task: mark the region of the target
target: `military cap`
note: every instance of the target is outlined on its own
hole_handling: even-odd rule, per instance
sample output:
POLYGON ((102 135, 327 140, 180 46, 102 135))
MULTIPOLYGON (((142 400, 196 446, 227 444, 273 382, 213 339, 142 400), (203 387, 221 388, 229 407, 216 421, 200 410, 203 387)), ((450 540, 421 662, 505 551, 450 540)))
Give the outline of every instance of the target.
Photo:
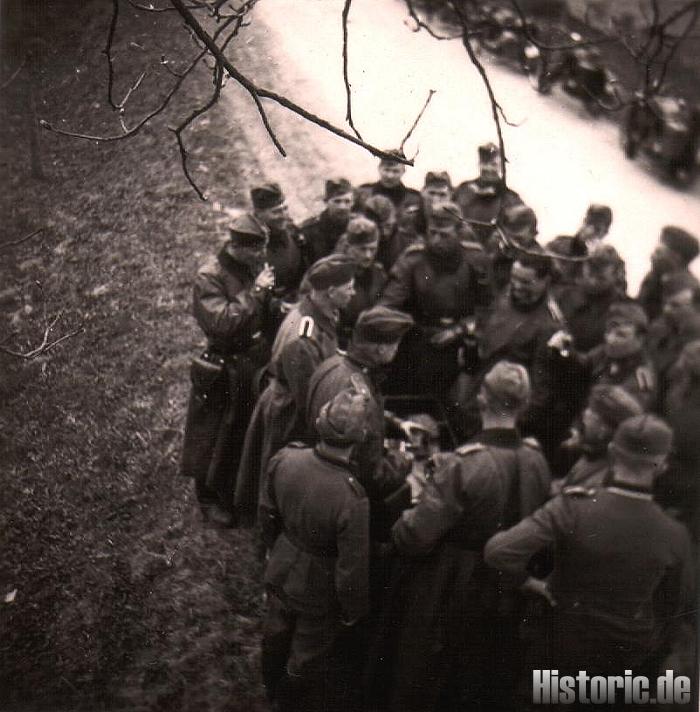
POLYGON ((451 188, 452 184, 449 174, 445 171, 435 172, 431 171, 426 173, 424 183, 425 188, 430 185, 445 185, 451 188))
POLYGON ((589 258, 590 264, 597 267, 603 267, 609 265, 624 266, 624 261, 615 248, 609 244, 597 244, 591 252, 589 258))
POLYGON ((389 220, 395 212, 395 208, 390 199, 382 195, 379 194, 368 197, 361 209, 365 215, 379 224, 383 224, 389 220))
POLYGON ((503 211, 503 215, 501 221, 501 226, 509 235, 519 237, 532 237, 537 234, 537 219, 533 210, 524 204, 519 203, 508 207, 503 211))
POLYGON ((264 245, 268 237, 268 229, 255 216, 248 213, 243 213, 233 219, 229 226, 230 240, 234 245, 245 246, 264 245))
POLYGON ((306 277, 311 285, 313 289, 326 289, 333 286, 339 286, 348 282, 353 278, 357 267, 356 263, 345 255, 333 254, 322 258, 310 266, 306 273, 306 277))
POLYGON ((612 211, 609 206, 601 204, 591 204, 588 208, 584 220, 584 222, 588 224, 599 225, 605 225, 608 229, 612 222, 612 211))
POLYGON ((321 440, 330 444, 342 446, 360 442, 366 439, 368 418, 371 405, 370 395, 365 385, 353 375, 351 387, 344 389, 322 407, 316 421, 316 429, 321 440))
POLYGON ((683 349, 673 369, 674 373, 686 375, 696 379, 700 378, 700 340, 695 340, 688 343, 683 349))
POLYGON ((489 393, 493 397, 509 410, 515 410, 525 405, 530 396, 530 379, 526 368, 522 365, 503 360, 497 363, 488 371, 483 380, 483 385, 489 393))
POLYGON ((605 323, 606 329, 623 324, 632 324, 641 332, 645 332, 648 328, 648 318, 643 308, 635 302, 631 301, 614 302, 607 311, 605 323))
POLYGON ((697 238, 678 226, 665 226, 662 230, 660 239, 661 243, 677 254, 688 264, 697 257, 700 247, 697 238))
POLYGON ((605 384, 598 384, 593 387, 589 396, 587 405, 593 411, 611 428, 615 429, 624 421, 634 416, 640 415, 644 412, 638 400, 620 386, 605 384))
POLYGON ((462 215, 461 210, 456 203, 449 201, 445 201, 436 204, 431 207, 428 214, 428 223, 441 225, 445 226, 450 225, 456 225, 462 222, 462 215))
POLYGON ((403 165, 403 162, 406 158, 405 154, 404 154, 402 149, 387 149, 383 152, 390 155, 397 157, 395 158, 380 157, 380 165, 385 164, 390 164, 390 165, 398 163, 403 165))
POLYGON ((368 343, 394 343, 400 340, 406 332, 414 323, 413 318, 408 314, 398 310, 384 306, 375 306, 360 312, 353 331, 353 341, 368 343))
POLYGON ((330 179, 325 181, 325 200, 327 201, 337 196, 352 193, 352 186, 348 180, 344 178, 339 178, 335 179, 330 179))
POLYGON ((647 414, 642 414, 627 419, 621 423, 617 429, 613 438, 614 449, 630 457, 648 459, 655 459, 666 456, 670 451, 673 437, 672 431, 667 424, 655 416, 647 414))
POLYGON ((377 224, 372 220, 364 216, 354 216, 349 221, 344 235, 349 245, 364 245, 371 244, 378 241, 379 237, 379 230, 377 224))
POLYGON ((498 146, 492 142, 488 142, 479 146, 478 149, 479 160, 484 162, 493 160, 495 158, 500 156, 500 150, 498 146))
POLYGON ((281 189, 278 183, 268 183, 251 189, 250 193, 253 206, 255 210, 264 210, 279 206, 283 203, 285 199, 281 189))

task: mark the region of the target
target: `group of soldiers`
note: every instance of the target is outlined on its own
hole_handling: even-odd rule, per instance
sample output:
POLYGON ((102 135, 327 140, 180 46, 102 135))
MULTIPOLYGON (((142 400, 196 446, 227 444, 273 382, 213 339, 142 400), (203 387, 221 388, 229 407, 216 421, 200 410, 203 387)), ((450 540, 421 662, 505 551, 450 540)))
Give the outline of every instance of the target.
POLYGON ((325 210, 296 227, 277 183, 251 189, 252 208, 231 221, 227 243, 197 272, 193 314, 207 338, 206 352, 193 359, 182 472, 193 479, 202 516, 213 526, 256 526, 264 553, 267 608, 262 645, 262 672, 271 706, 279 710, 509 710, 526 708, 532 668, 621 675, 628 669, 653 674, 669 655, 689 654, 692 631, 693 584, 691 536, 697 533, 700 412, 700 286, 688 267, 699 251, 698 239, 679 227, 665 227, 636 300, 627 295, 624 261, 605 238, 613 219, 610 207, 592 204, 577 232, 541 244, 534 211, 502 180, 497 146, 479 146, 479 176, 454 187, 447 172, 429 172, 420 192, 404 186, 402 161, 381 159, 378 181, 354 187, 344 178, 325 181, 325 210))

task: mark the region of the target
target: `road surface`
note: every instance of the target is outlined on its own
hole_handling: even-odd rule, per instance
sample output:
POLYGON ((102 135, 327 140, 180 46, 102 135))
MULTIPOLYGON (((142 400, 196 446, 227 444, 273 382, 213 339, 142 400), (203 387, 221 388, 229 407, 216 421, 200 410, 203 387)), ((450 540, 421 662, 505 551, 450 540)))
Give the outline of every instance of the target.
MULTIPOLYGON (((496 94, 513 126, 503 127, 509 160, 508 182, 537 213, 541 242, 576 230, 589 202, 607 203, 615 214, 610 239, 627 262, 629 285, 633 294, 648 267, 648 259, 663 224, 676 224, 700 234, 700 200, 695 189, 685 193, 663 184, 646 168, 623 158, 616 125, 605 119, 592 120, 572 98, 558 94, 544 98, 532 90, 528 80, 483 55, 496 94)), ((408 156, 418 151, 414 168, 408 170, 404 182, 419 189, 426 170, 448 170, 455 184, 476 174, 476 146, 497 138, 485 90, 460 41, 436 41, 423 32, 414 32, 401 0, 354 0, 349 23, 349 66, 355 122, 366 141, 388 148, 398 146, 432 88, 437 92, 405 149, 408 156)), ((345 94, 342 78, 342 0, 262 0, 253 11, 252 24, 241 33, 234 57, 239 67, 261 85, 283 93, 336 125, 344 126, 345 94)), ((343 174, 356 184, 376 179, 376 158, 267 102, 273 125, 288 152, 287 160, 278 155, 262 128, 248 95, 232 83, 227 89, 232 119, 244 126, 247 139, 257 145, 261 174, 282 184, 295 218, 302 219, 319 208, 324 177, 343 174)))

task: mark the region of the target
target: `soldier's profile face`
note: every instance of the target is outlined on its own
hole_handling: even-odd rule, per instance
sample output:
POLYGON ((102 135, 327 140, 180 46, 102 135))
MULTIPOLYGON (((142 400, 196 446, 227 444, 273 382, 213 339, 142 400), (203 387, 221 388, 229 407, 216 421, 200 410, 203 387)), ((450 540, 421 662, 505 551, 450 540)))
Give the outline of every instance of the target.
POLYGON ((676 324, 682 324, 684 320, 691 316, 696 310, 693 303, 693 291, 690 288, 681 290, 667 298, 664 303, 663 312, 666 318, 676 324))
POLYGON ((389 188, 398 186, 405 171, 405 165, 398 163, 391 163, 381 162, 378 169, 381 184, 385 187, 389 188))
POLYGON ((331 302, 336 309, 341 309, 347 306, 354 295, 355 295, 354 278, 348 282, 342 285, 330 287, 328 291, 328 295, 331 302))
POLYGON ((430 248, 434 249, 449 245, 456 239, 456 226, 453 224, 440 224, 436 222, 429 225, 427 237, 427 243, 430 248))
POLYGON ((501 178, 500 168, 501 170, 500 160, 497 154, 487 160, 481 159, 479 163, 480 175, 481 179, 487 182, 499 182, 501 178))
POLYGON ((353 197, 352 193, 346 193, 329 198, 326 202, 326 209, 329 216, 336 219, 349 217, 353 202, 353 197))
POLYGON ((589 262, 585 262, 583 268, 583 274, 582 279, 585 290, 590 294, 599 294, 607 291, 615 285, 617 281, 617 270, 615 264, 593 265, 589 262))
POLYGON ((284 229, 289 221, 288 207, 285 201, 279 205, 262 210, 258 210, 257 213, 259 217, 269 228, 276 229, 284 229))
POLYGON ((606 351, 611 357, 620 358, 639 352, 643 346, 643 340, 635 325, 630 323, 615 323, 608 326, 605 333, 605 337, 606 351))
POLYGON ((363 268, 368 268, 374 263, 378 248, 378 241, 374 241, 367 244, 349 245, 347 251, 347 256, 359 264, 363 268))

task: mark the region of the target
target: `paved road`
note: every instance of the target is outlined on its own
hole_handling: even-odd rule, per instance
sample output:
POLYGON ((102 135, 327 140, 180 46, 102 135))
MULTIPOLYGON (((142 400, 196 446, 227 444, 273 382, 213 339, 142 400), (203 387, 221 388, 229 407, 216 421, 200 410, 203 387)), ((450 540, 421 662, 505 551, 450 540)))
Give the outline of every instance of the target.
MULTIPOLYGON (((559 94, 541 98, 525 79, 485 57, 494 89, 514 127, 504 127, 509 161, 509 182, 538 213, 542 241, 575 230, 590 201, 611 204, 615 217, 610 239, 627 260, 629 284, 633 292, 647 268, 648 257, 663 224, 675 223, 700 234, 700 201, 697 188, 685 193, 662 184, 646 169, 625 159, 620 149, 617 127, 605 119, 591 120, 573 99, 559 94)), ((419 188, 426 170, 447 169, 456 183, 476 173, 476 145, 496 137, 485 91, 460 42, 438 42, 424 33, 413 33, 401 0, 354 0, 351 13, 349 55, 356 124, 366 139, 380 146, 393 147, 399 143, 432 88, 438 92, 406 148, 408 155, 418 150, 415 168, 409 169, 405 182, 419 188)), ((345 108, 341 52, 341 0, 265 0, 256 6, 252 25, 242 34, 236 59, 260 84, 283 92, 320 115, 343 125, 345 108)), ((284 184, 295 217, 302 218, 317 207, 324 176, 338 174, 359 182, 374 179, 376 160, 365 152, 272 106, 269 114, 290 155, 286 161, 278 156, 259 125, 249 99, 238 88, 228 89, 234 120, 245 124, 249 140, 256 142, 262 172, 284 184)))

